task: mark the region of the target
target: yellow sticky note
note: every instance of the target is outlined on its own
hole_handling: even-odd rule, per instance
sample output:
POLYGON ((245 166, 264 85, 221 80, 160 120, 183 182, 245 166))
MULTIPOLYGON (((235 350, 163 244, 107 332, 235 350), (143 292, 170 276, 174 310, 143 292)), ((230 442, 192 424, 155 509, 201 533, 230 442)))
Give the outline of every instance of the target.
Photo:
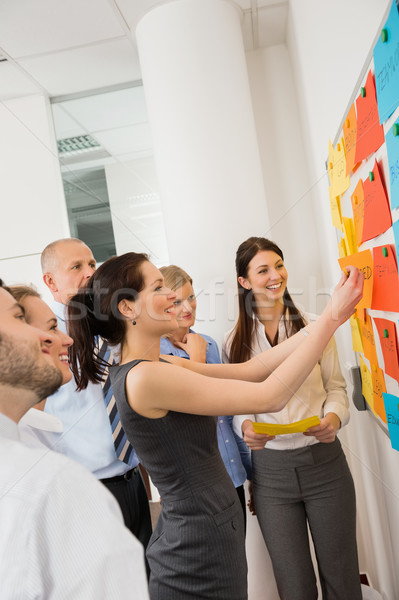
POLYGON ((362 384, 362 393, 366 401, 374 413, 374 394, 372 376, 370 371, 361 357, 360 358, 360 364, 362 384))
POLYGON ((348 254, 345 240, 343 237, 338 244, 339 258, 342 258, 347 256, 348 254))
POLYGON ((340 197, 331 195, 331 188, 329 188, 330 192, 330 211, 331 209, 332 222, 335 227, 341 231, 344 231, 342 221, 340 201, 340 197))
POLYGON ((333 171, 334 169, 334 189, 336 194, 339 195, 343 194, 350 186, 350 177, 346 175, 346 157, 344 145, 344 140, 342 136, 334 152, 333 171))
POLYGON ((353 255, 353 254, 357 253, 357 247, 355 233, 354 225, 352 219, 348 217, 343 217, 342 220, 344 230, 345 238, 349 255, 353 255))
POLYGON ((287 424, 278 424, 266 423, 252 422, 255 433, 265 434, 272 435, 279 435, 303 432, 309 428, 320 424, 320 420, 318 416, 313 416, 293 423, 287 424))
POLYGON ((363 353, 363 346, 361 333, 359 320, 356 316, 352 315, 350 318, 350 322, 352 337, 352 342, 353 350, 360 353, 363 353))

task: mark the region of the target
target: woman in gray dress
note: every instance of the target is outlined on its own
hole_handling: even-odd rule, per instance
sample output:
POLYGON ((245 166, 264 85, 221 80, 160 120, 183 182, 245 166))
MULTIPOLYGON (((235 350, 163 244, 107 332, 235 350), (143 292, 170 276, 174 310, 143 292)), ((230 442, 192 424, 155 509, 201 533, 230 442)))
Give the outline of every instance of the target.
POLYGON ((220 414, 238 414, 280 411, 294 392, 304 381, 337 327, 349 317, 362 295, 363 277, 357 269, 349 268, 349 277, 343 275, 326 309, 316 322, 306 326, 306 335, 299 334, 241 365, 204 364, 169 356, 164 361, 159 355, 160 337, 178 326, 174 310, 175 293, 164 286, 162 275, 144 254, 129 253, 108 260, 93 274, 86 287, 71 299, 69 306, 70 334, 74 341, 71 362, 78 386, 83 389, 89 381, 98 382, 103 378, 104 364, 96 350, 96 339, 98 335, 113 345, 120 345, 120 365, 110 369, 114 392, 125 431, 162 497, 162 512, 147 550, 147 555, 151 570, 150 595, 152 600, 246 600, 247 596, 243 516, 236 492, 218 452, 215 417, 220 414))

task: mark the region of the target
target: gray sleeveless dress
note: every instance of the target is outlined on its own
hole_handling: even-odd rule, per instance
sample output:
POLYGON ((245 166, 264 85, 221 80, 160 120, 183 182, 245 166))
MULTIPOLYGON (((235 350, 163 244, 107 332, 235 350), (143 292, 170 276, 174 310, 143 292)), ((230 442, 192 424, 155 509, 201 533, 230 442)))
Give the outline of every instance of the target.
POLYGON ((247 568, 245 552, 245 539, 242 509, 235 489, 222 461, 218 448, 216 429, 216 417, 200 416, 170 411, 165 417, 157 419, 146 418, 136 413, 127 403, 125 388, 126 375, 141 361, 137 360, 110 368, 111 381, 120 417, 128 438, 134 445, 135 450, 159 491, 162 501, 162 511, 147 549, 147 556, 151 571, 149 588, 151 600, 247 600, 247 568))

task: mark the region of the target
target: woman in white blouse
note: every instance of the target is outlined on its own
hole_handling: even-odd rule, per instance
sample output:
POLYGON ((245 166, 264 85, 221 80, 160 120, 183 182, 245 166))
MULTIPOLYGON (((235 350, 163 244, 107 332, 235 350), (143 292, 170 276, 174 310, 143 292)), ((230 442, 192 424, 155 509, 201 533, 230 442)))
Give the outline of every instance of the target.
MULTIPOLYGON (((353 481, 336 432, 349 421, 349 414, 345 382, 341 373, 335 343, 332 339, 308 378, 280 412, 234 417, 234 425, 252 451, 253 471, 253 487, 250 507, 257 516, 264 539, 270 555, 280 597, 285 600, 316 600, 318 596, 308 537, 309 528, 315 548, 323 600, 361 600, 356 540, 356 507, 353 481), (302 433, 273 436, 255 434, 252 421, 286 424, 314 415, 320 416, 320 424, 302 433)), ((287 274, 281 249, 274 243, 264 238, 251 237, 239 246, 236 257, 239 298, 239 316, 235 327, 226 334, 223 350, 223 361, 233 363, 241 363, 276 345, 305 327, 307 320, 294 304, 287 290, 287 274)))

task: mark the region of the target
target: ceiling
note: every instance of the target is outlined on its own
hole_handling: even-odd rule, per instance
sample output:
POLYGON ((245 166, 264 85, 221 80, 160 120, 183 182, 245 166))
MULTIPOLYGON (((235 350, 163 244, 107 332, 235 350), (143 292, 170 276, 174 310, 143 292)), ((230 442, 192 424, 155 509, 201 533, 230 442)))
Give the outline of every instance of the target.
MULTIPOLYGON (((82 94, 88 90, 96 90, 140 80, 141 76, 140 67, 134 32, 139 19, 150 9, 170 0, 67 0, 1 0, 0 5, 0 101, 41 92, 50 97, 55 97, 73 94, 82 94)), ((288 0, 230 0, 237 4, 241 11, 244 43, 247 50, 284 43, 285 39, 288 8, 288 0)))

